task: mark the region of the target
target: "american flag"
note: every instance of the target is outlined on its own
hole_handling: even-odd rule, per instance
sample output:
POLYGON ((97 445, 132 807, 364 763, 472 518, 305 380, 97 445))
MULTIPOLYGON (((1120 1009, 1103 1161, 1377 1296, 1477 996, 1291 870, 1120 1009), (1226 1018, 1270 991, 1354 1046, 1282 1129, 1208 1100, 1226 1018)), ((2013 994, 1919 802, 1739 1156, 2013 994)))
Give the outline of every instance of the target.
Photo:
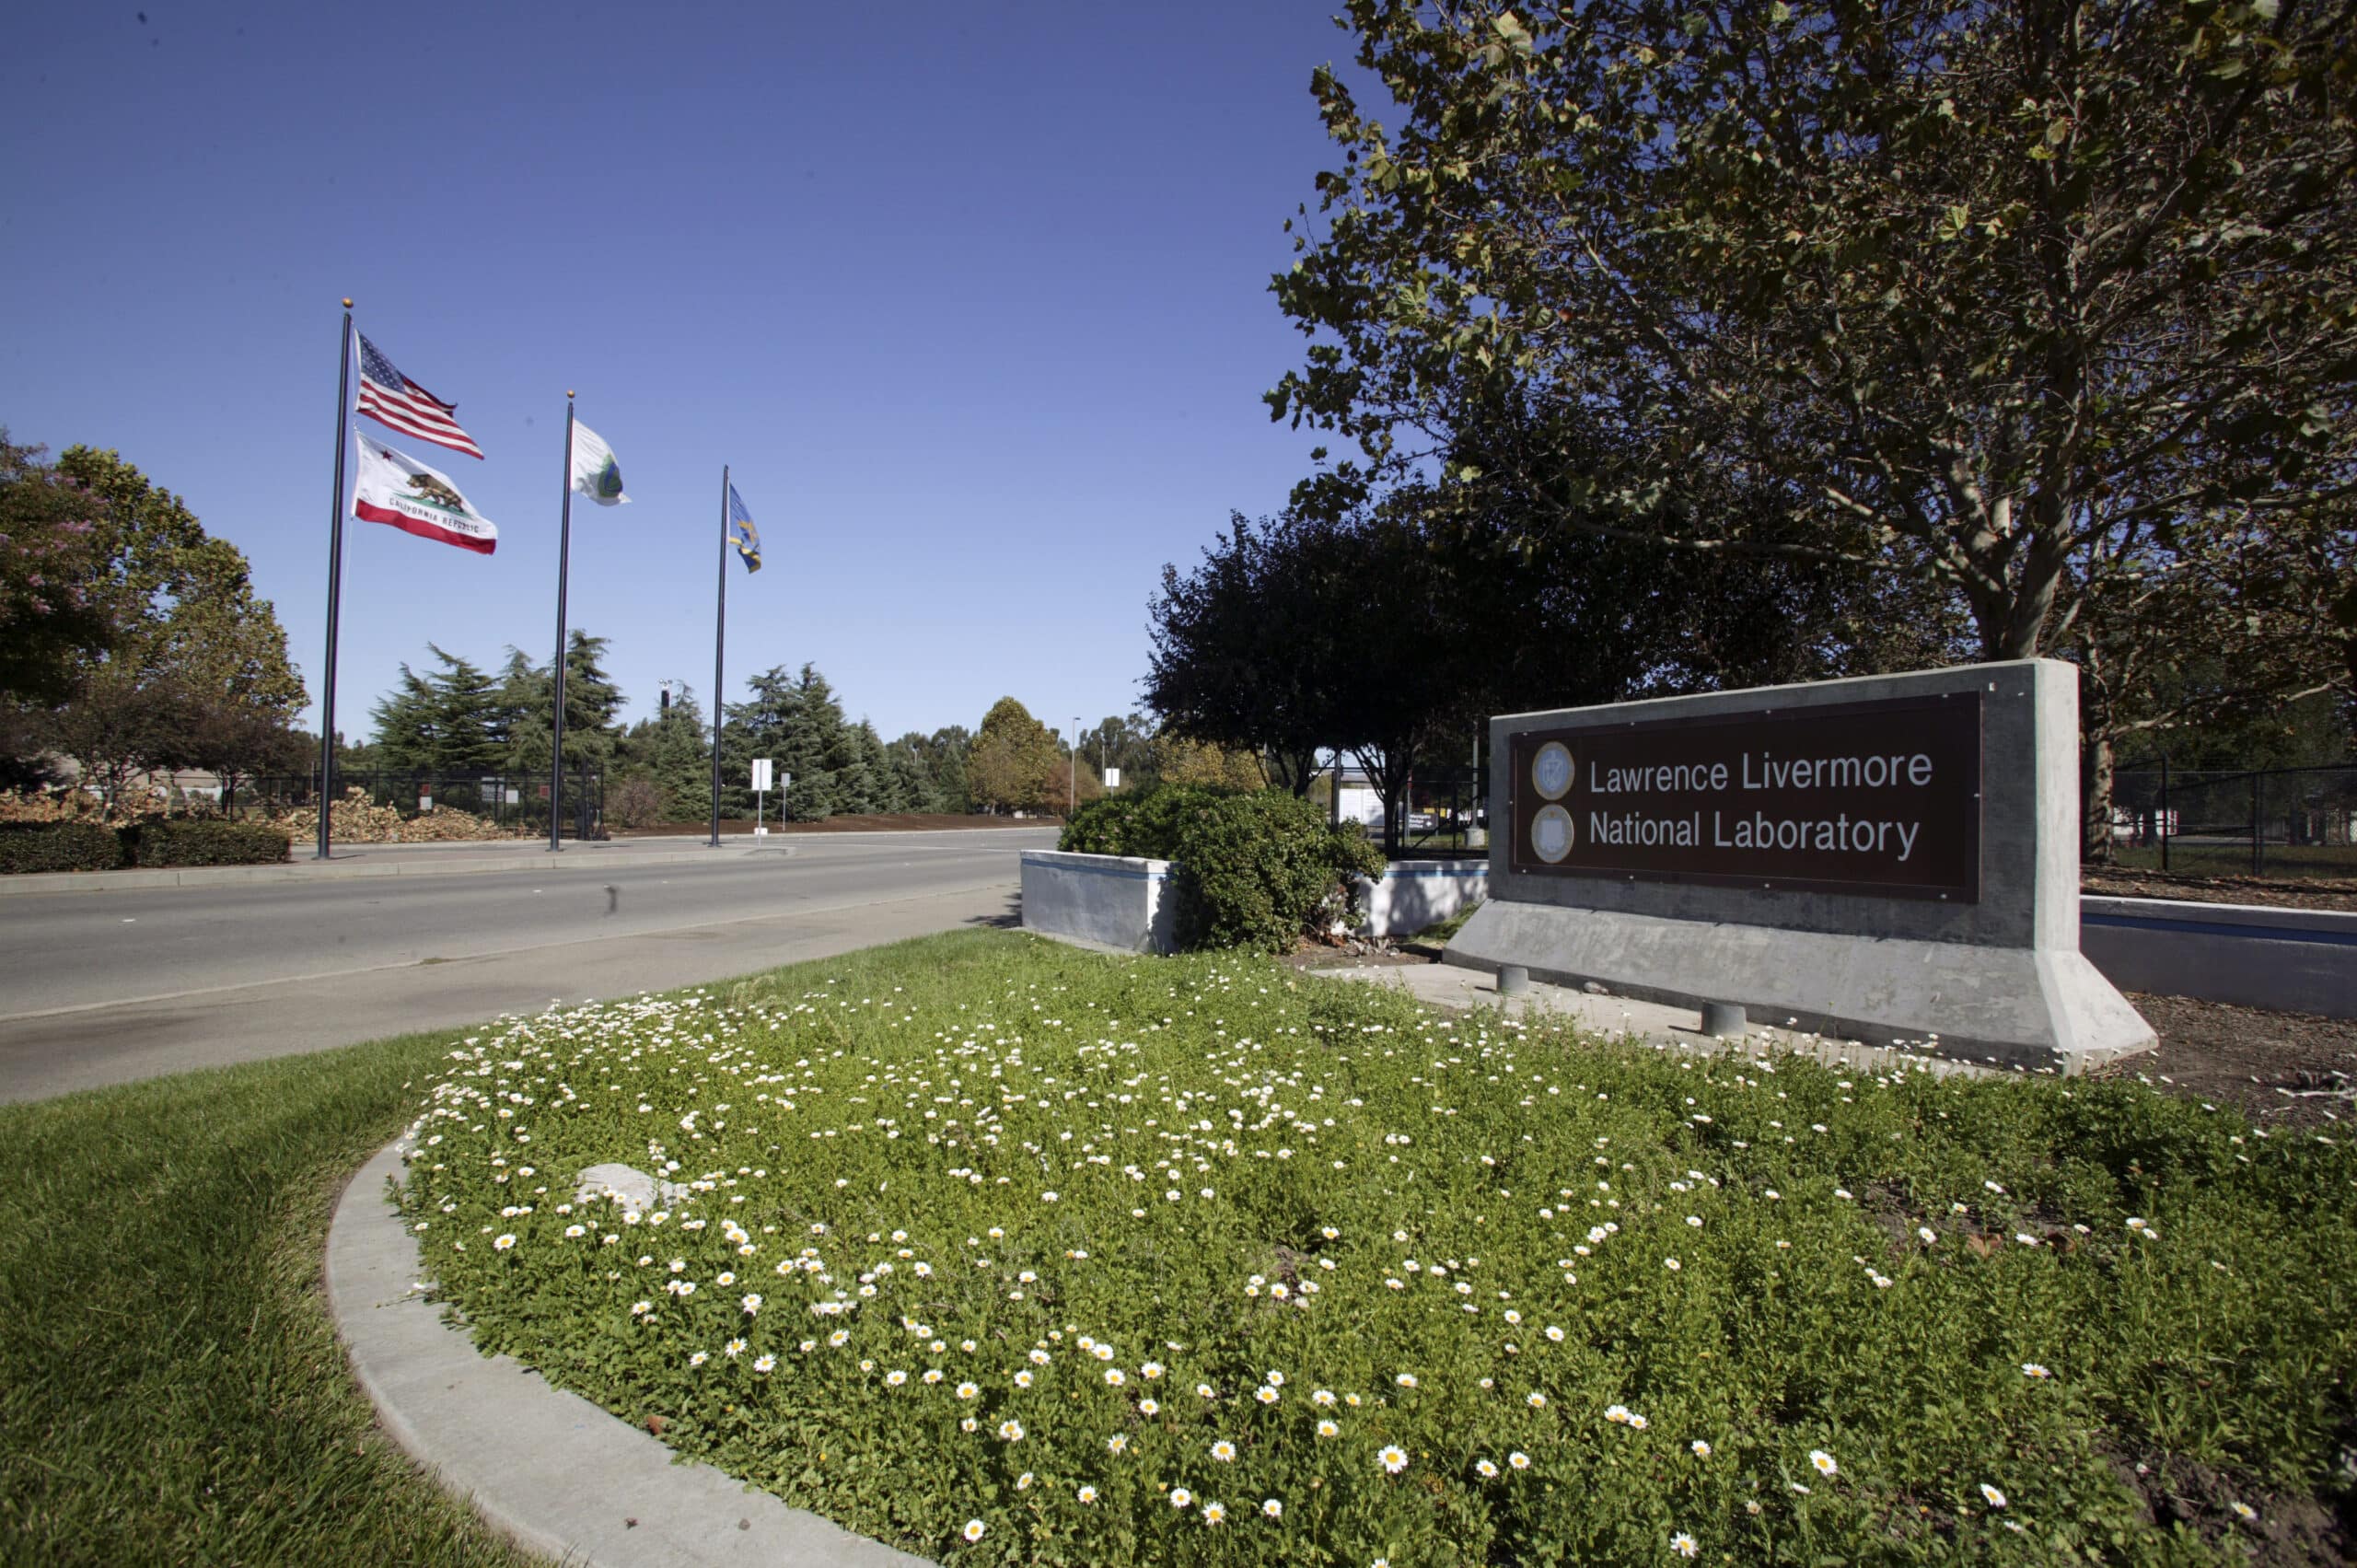
POLYGON ((484 454, 454 419, 455 404, 444 402, 401 374, 378 349, 361 333, 362 384, 357 411, 407 435, 482 459, 484 454))

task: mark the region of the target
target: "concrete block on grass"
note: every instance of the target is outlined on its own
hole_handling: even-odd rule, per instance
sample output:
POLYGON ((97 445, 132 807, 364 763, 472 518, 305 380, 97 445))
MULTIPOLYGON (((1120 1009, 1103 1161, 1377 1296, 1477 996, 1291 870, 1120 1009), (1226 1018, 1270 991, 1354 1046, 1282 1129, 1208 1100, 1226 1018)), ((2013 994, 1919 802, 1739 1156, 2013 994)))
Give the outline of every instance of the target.
POLYGON ((1177 949, 1176 904, 1172 862, 1159 860, 1028 849, 1021 854, 1021 904, 1023 926, 1028 930, 1126 952, 1169 954, 1177 949))

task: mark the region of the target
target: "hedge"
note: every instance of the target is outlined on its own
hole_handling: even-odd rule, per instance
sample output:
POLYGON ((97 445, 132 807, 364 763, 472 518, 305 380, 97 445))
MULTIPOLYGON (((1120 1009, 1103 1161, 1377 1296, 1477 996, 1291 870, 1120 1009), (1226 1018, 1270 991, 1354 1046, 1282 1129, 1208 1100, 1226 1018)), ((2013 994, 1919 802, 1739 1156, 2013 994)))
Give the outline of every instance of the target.
POLYGON ((84 822, 0 823, 0 875, 111 870, 126 866, 160 867, 274 864, 290 858, 290 840, 283 830, 270 826, 217 821, 157 819, 119 829, 84 822))
POLYGON ((284 830, 274 826, 202 819, 157 819, 122 830, 126 864, 142 867, 229 865, 281 863, 290 859, 290 840, 284 830))
POLYGON ((1351 875, 1380 876, 1384 857, 1355 830, 1331 828, 1315 806, 1282 791, 1237 792, 1189 786, 1167 786, 1091 803, 1075 813, 1058 842, 1063 851, 1166 859, 1176 862, 1179 943, 1184 948, 1246 948, 1281 952, 1349 912, 1353 898, 1351 875))
POLYGON ((80 822, 0 822, 0 874, 107 870, 125 865, 125 848, 116 830, 99 824, 80 822))

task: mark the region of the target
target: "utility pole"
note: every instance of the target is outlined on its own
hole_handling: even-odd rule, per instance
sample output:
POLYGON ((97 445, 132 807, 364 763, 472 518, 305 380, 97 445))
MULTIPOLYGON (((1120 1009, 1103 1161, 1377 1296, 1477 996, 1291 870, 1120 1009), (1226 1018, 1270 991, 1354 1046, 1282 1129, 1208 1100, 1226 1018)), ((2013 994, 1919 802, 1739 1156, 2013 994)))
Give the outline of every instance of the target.
POLYGON ((1079 715, 1075 715, 1073 722, 1074 726, 1073 744, 1070 758, 1070 772, 1067 820, 1076 809, 1076 770, 1078 743, 1082 720, 1079 715))

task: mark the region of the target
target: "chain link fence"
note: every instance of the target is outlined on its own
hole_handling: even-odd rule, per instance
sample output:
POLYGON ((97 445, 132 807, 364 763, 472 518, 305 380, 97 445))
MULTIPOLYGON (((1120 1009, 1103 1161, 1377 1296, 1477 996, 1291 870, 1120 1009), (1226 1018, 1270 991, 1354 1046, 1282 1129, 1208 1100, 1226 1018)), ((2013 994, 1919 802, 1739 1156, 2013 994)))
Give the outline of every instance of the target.
MULTIPOLYGON (((370 805, 416 818, 434 808, 463 810, 515 833, 546 833, 550 820, 550 780, 546 772, 528 779, 486 774, 454 774, 412 770, 337 768, 331 795, 341 799, 351 789, 362 790, 370 805)), ((234 797, 240 815, 316 806, 319 796, 318 771, 302 773, 256 776, 240 783, 234 797)), ((604 780, 600 770, 584 770, 564 777, 561 837, 594 840, 606 837, 604 780)))
POLYGON ((2125 867, 2214 876, 2357 877, 2357 765, 2248 769, 2175 769, 2165 762, 2116 771, 2111 830, 2113 863, 2125 867))

